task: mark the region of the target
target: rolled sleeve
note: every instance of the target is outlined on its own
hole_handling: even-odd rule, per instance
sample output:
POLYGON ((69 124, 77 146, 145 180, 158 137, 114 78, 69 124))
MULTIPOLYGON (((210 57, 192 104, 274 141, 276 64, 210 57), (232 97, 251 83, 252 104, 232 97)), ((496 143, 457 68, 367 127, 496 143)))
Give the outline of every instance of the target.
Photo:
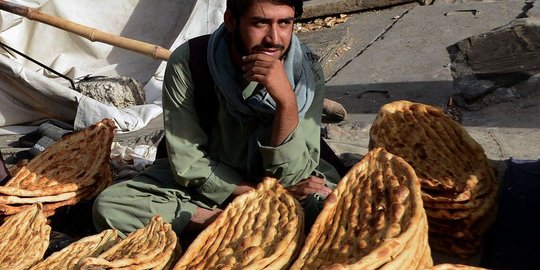
POLYGON ((261 143, 261 140, 258 141, 259 147, 260 152, 263 158, 263 165, 265 168, 283 164, 288 163, 301 157, 302 153, 307 152, 307 149, 305 141, 302 130, 297 126, 285 141, 285 142, 280 145, 276 147, 266 146, 261 143))

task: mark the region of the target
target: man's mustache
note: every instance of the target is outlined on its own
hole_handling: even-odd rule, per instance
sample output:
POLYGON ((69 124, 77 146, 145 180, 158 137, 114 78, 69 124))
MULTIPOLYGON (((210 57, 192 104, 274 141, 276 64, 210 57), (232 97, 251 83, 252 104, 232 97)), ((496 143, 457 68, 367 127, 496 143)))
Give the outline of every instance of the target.
POLYGON ((283 50, 285 49, 284 45, 278 44, 260 44, 253 47, 253 50, 257 51, 257 50, 274 49, 279 50, 283 50))

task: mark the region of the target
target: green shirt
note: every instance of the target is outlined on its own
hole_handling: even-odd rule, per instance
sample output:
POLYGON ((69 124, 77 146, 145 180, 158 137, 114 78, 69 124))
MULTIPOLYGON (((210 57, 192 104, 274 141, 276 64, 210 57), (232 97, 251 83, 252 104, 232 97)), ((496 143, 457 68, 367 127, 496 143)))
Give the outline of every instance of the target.
MULTIPOLYGON (((233 191, 240 180, 256 182, 261 179, 247 179, 247 145, 254 126, 239 122, 226 112, 226 108, 221 104, 217 110, 218 114, 211 132, 214 139, 210 141, 200 126, 194 103, 194 87, 189 68, 189 44, 185 43, 174 51, 169 60, 164 77, 163 94, 164 123, 170 164, 176 182, 194 190, 217 204, 222 204, 233 191)), ((261 153, 264 175, 277 178, 285 187, 295 184, 313 174, 335 180, 339 179, 337 172, 328 163, 319 161, 320 123, 324 92, 324 76, 320 64, 314 60, 312 66, 316 88, 314 99, 305 116, 300 118, 298 126, 282 144, 276 147, 268 146, 272 126, 263 127, 264 135, 258 137, 258 149, 261 153)), ((247 86, 243 93, 245 97, 247 91, 254 91, 247 86)))

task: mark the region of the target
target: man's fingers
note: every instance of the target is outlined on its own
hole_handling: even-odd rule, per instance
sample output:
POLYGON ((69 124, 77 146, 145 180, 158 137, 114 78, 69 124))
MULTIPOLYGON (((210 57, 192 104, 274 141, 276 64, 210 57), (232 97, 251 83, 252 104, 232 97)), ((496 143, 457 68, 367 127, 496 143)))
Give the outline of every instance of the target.
POLYGON ((317 183, 324 184, 325 182, 325 180, 321 178, 314 176, 310 176, 310 177, 304 180, 304 181, 308 181, 317 183))
POLYGON ((276 59, 270 56, 262 53, 254 53, 252 54, 247 55, 241 58, 245 62, 250 62, 259 60, 264 61, 272 61, 276 59))

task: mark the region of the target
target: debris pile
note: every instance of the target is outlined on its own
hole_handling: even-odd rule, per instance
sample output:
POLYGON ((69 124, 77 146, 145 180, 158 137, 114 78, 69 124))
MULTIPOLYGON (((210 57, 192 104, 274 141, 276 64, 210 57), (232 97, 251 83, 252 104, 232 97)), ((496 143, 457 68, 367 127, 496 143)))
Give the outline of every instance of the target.
POLYGON ((345 23, 348 19, 348 15, 344 14, 340 14, 339 17, 333 16, 327 17, 323 19, 319 18, 312 21, 295 23, 294 29, 295 33, 301 33, 308 32, 324 28, 331 28, 338 24, 345 23))

